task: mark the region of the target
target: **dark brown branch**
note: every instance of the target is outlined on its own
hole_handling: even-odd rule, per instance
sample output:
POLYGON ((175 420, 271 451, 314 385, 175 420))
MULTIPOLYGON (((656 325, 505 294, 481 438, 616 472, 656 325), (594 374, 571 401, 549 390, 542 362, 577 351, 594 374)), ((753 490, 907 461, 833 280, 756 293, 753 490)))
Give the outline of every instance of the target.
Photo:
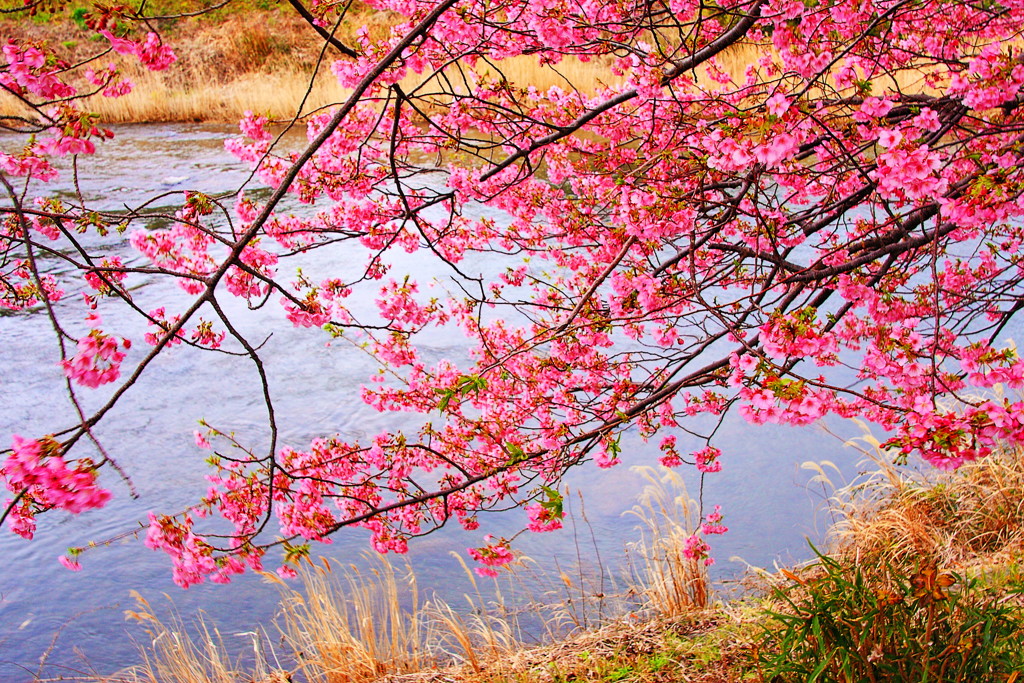
POLYGON ((344 55, 355 58, 359 55, 355 50, 342 43, 323 27, 316 23, 316 19, 305 7, 300 0, 288 0, 289 3, 301 17, 304 20, 328 43, 344 55))

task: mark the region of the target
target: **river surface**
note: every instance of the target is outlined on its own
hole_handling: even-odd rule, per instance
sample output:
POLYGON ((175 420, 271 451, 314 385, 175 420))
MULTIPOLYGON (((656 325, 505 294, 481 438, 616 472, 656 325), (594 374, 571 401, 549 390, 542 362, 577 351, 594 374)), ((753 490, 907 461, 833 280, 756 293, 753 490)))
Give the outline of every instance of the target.
MULTIPOLYGON (((199 585, 184 591, 172 584, 168 559, 131 536, 83 554, 81 573, 67 572, 56 561, 66 547, 110 539, 138 527, 149 511, 172 513, 195 501, 208 470, 191 437, 199 419, 258 438, 264 417, 254 374, 242 359, 174 350, 160 358, 99 428, 100 438, 130 474, 139 495, 135 498, 106 470, 104 483, 115 495, 106 508, 78 516, 43 514, 35 540, 28 542, 4 530, 0 537, 0 681, 31 680, 36 672, 51 677, 113 672, 137 662, 147 634, 122 614, 135 607, 130 590, 144 595, 162 617, 175 611, 188 623, 199 614, 218 629, 228 649, 239 657, 252 650, 252 631, 263 627, 273 641, 278 589, 250 574, 227 585, 199 585)), ((715 440, 723 452, 723 472, 708 477, 703 494, 707 504, 721 504, 730 532, 715 540, 713 576, 717 581, 738 577, 746 567, 792 562, 810 556, 806 538, 820 538, 830 519, 822 509, 823 492, 803 462, 835 461, 846 477, 856 474, 858 454, 820 428, 752 427, 735 418, 728 421, 715 440)), ((400 416, 378 413, 359 401, 359 388, 373 368, 364 353, 347 344, 326 345, 324 336, 309 330, 295 330, 274 310, 244 316, 244 331, 256 339, 273 332, 263 349, 285 443, 301 448, 311 436, 334 433, 353 439, 404 426, 400 416)), ((195 189, 211 194, 234 191, 249 179, 248 169, 222 150, 233 129, 216 126, 155 125, 118 128, 116 143, 103 145, 95 159, 84 160, 80 191, 98 209, 136 205, 156 188, 172 191, 195 189)), ((569 477, 571 518, 562 532, 524 535, 515 547, 535 560, 538 575, 605 573, 607 586, 625 587, 626 545, 638 537, 636 517, 626 515, 647 481, 632 467, 657 465, 657 449, 629 433, 623 440, 622 465, 608 472, 588 464, 569 477)), ((0 442, 7 446, 11 434, 34 436, 71 422, 71 410, 63 394, 56 347, 46 316, 37 312, 0 317, 0 442)), ((470 533, 452 527, 411 543, 409 556, 422 590, 459 605, 470 585, 453 553, 480 544, 483 533, 511 534, 524 523, 521 514, 484 516, 480 530, 470 533)), ((322 556, 365 567, 366 535, 357 530, 336 534, 333 544, 314 548, 322 556)), ((187 300, 181 291, 162 283, 144 283, 132 293, 140 303, 173 307, 187 300)), ((465 353, 465 345, 442 334, 426 342, 426 360, 465 353)), ((111 308, 104 327, 139 334, 138 323, 118 319, 111 308)), ((529 577, 521 590, 543 594, 559 582, 529 577)), ((833 425, 845 438, 860 434, 855 425, 833 425)), ((412 258, 395 266, 414 272, 418 263, 412 258)), ((86 393, 96 405, 105 396, 102 389, 86 393)), ((52 187, 70 194, 66 175, 52 187)), ((0 136, 0 148, 9 149, 18 141, 0 136)), ((127 361, 140 359, 138 343, 127 361)))

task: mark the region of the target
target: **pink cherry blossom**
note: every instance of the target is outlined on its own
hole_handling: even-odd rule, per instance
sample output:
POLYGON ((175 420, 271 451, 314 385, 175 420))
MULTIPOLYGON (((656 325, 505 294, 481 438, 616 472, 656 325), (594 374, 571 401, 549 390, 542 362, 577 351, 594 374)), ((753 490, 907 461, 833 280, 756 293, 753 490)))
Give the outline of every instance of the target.
POLYGON ((131 345, 125 338, 120 341, 98 329, 94 329, 78 340, 77 353, 71 358, 60 362, 66 375, 81 385, 94 388, 104 384, 115 382, 120 376, 120 366, 126 355, 121 349, 131 345))

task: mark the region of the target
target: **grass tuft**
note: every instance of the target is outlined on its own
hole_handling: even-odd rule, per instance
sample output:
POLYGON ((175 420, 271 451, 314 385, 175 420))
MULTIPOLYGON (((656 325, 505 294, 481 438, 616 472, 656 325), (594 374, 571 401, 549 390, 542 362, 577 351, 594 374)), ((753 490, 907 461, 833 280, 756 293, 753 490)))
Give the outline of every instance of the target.
POLYGON ((108 683, 123 681, 133 683, 240 683, 246 681, 260 681, 264 683, 277 683, 286 680, 281 672, 268 665, 263 636, 260 632, 252 632, 255 663, 247 673, 238 664, 231 661, 219 632, 210 629, 201 616, 191 630, 176 613, 168 620, 161 620, 146 599, 136 592, 131 591, 139 609, 126 611, 126 618, 143 623, 151 641, 141 651, 143 663, 115 676, 98 679, 108 683), (196 631, 195 635, 190 635, 190 630, 196 631))
POLYGON ((907 565, 918 561, 947 566, 968 574, 985 573, 989 568, 1013 565, 1024 552, 1024 451, 1016 448, 1001 448, 985 458, 965 464, 952 473, 927 467, 919 471, 893 466, 875 438, 867 435, 855 444, 872 466, 870 474, 837 492, 834 505, 843 517, 833 530, 835 544, 846 554, 856 554, 862 563, 907 565))
POLYGON ((637 468, 649 483, 640 495, 639 503, 628 513, 636 516, 642 524, 640 540, 629 546, 635 556, 640 558, 638 590, 645 598, 645 603, 651 610, 665 617, 677 617, 708 608, 711 591, 707 568, 701 560, 685 557, 684 542, 699 525, 699 516, 696 502, 688 496, 682 477, 673 470, 663 469, 660 475, 651 468, 637 468))
POLYGON ((426 644, 430 639, 430 622, 426 617, 420 602, 414 573, 409 569, 401 575, 391 563, 380 556, 368 572, 352 566, 339 578, 330 565, 305 567, 302 571, 303 591, 294 590, 274 575, 265 575, 282 587, 281 610, 285 640, 297 663, 298 670, 306 680, 328 683, 369 683, 387 675, 410 673, 426 668, 433 663, 426 644))

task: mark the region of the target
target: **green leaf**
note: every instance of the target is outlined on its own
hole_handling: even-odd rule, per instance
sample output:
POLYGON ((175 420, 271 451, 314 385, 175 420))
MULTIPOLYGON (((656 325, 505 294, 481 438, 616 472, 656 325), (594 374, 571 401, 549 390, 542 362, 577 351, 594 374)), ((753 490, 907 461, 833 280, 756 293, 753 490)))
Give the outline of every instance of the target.
POLYGON ((456 386, 463 397, 470 392, 479 392, 485 390, 487 387, 486 379, 478 375, 466 375, 460 377, 456 383, 456 386))
POLYGON ((516 444, 509 443, 511 444, 506 444, 506 450, 510 457, 508 464, 513 465, 528 459, 528 456, 522 448, 516 444))
POLYGON ((450 402, 454 395, 454 390, 450 389, 435 389, 435 392, 442 395, 442 397, 438 404, 438 409, 442 412, 447 410, 450 402))
POLYGON ((283 544, 285 550, 284 557, 284 562, 297 565, 298 561, 308 556, 310 552, 310 546, 308 543, 299 545, 293 545, 286 541, 283 544))
POLYGON ((557 489, 542 485, 541 489, 547 497, 547 500, 541 501, 541 506, 550 512, 552 516, 560 519, 564 517, 563 504, 563 497, 557 489))

